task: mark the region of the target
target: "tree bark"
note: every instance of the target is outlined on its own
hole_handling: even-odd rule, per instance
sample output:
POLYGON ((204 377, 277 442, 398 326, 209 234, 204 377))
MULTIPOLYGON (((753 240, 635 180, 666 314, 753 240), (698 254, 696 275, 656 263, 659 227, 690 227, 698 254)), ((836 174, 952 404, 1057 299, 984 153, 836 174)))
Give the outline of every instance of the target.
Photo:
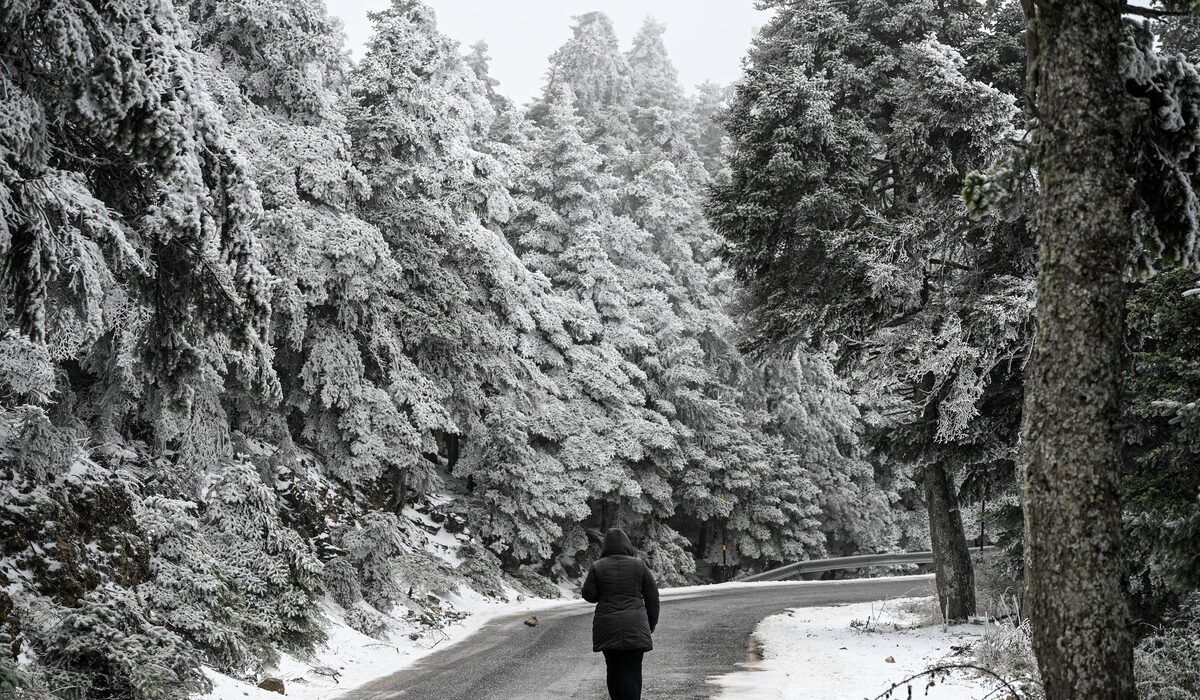
POLYGON ((1056 700, 1136 698, 1126 577, 1121 554, 1121 513, 1119 500, 1122 436, 1118 428, 1124 305, 1124 275, 1132 243, 1130 208, 1131 187, 1127 171, 1131 126, 1117 52, 1122 34, 1120 0, 1040 0, 1033 5, 1028 31, 1036 37, 1037 58, 1029 76, 1039 119, 1036 143, 1041 196, 1038 207, 1038 332, 1027 389, 1022 439, 1027 603, 1035 650, 1047 696, 1056 700))
POLYGON ((973 568, 957 501, 951 482, 944 467, 938 462, 924 467, 924 484, 930 527, 930 536, 934 559, 935 577, 940 609, 948 621, 964 621, 976 612, 975 582, 973 568))
POLYGON ((446 469, 452 472, 459 459, 460 454, 461 436, 455 433, 446 434, 446 469))
POLYGON ((407 501, 407 481, 409 469, 406 467, 392 467, 391 474, 392 478, 393 498, 393 511, 397 516, 401 516, 407 501))

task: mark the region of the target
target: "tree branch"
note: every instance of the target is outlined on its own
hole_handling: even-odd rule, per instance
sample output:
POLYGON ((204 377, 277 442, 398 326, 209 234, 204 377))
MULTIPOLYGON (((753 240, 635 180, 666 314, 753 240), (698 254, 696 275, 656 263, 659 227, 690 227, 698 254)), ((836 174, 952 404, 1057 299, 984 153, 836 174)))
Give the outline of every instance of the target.
POLYGON ((1010 692, 1016 698, 1022 697, 1017 689, 1007 680, 992 670, 974 664, 947 664, 928 669, 894 684, 890 688, 874 698, 873 700, 885 700, 892 697, 893 692, 902 686, 920 678, 927 676, 933 677, 940 673, 948 674, 950 670, 960 669, 965 670, 973 670, 989 676, 999 682, 1003 688, 1010 692))
POLYGON ((973 271, 974 268, 957 262, 940 258, 929 258, 929 262, 932 264, 948 267, 964 271, 973 271))
POLYGON ((1187 11, 1160 10, 1152 8, 1136 6, 1126 3, 1122 9, 1122 14, 1129 14, 1154 19, 1161 19, 1167 17, 1189 16, 1191 13, 1187 11))

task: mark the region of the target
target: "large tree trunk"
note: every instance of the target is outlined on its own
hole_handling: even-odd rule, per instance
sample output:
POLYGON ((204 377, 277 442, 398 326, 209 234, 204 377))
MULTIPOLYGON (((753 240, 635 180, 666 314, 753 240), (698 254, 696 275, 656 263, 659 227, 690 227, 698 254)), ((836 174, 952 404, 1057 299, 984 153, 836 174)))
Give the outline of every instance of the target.
POLYGON ((1119 500, 1122 436, 1118 428, 1124 304, 1123 274, 1132 244, 1127 163, 1131 124, 1117 58, 1121 32, 1121 0, 1042 0, 1032 4, 1030 31, 1036 33, 1037 61, 1030 74, 1039 120, 1036 148, 1042 192, 1038 211, 1038 333, 1026 397, 1022 446, 1027 604, 1033 631, 1033 643, 1048 698, 1058 700, 1136 697, 1125 571, 1121 555, 1121 513, 1119 500))
POLYGON ((963 621, 976 612, 975 584, 973 568, 957 501, 951 482, 943 466, 939 463, 924 466, 924 483, 934 561, 936 585, 941 610, 948 621, 963 621))

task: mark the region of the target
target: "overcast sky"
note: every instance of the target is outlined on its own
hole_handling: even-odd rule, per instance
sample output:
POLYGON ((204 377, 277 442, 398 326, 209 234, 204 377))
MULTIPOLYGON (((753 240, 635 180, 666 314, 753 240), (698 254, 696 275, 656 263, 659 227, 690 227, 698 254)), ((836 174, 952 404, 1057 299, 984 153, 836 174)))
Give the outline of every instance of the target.
MULTIPOLYGON (((436 11, 440 30, 466 47, 481 39, 489 43, 493 76, 501 82, 500 90, 518 102, 525 102, 541 91, 549 55, 570 37, 573 16, 596 10, 606 12, 613 20, 625 49, 648 14, 668 25, 665 43, 687 89, 707 80, 728 84, 740 76, 740 61, 748 47, 755 28, 765 24, 768 14, 754 10, 754 0, 426 0, 436 11)), ((349 48, 355 58, 360 58, 371 28, 365 13, 389 7, 391 0, 329 0, 330 11, 344 20, 349 48)))

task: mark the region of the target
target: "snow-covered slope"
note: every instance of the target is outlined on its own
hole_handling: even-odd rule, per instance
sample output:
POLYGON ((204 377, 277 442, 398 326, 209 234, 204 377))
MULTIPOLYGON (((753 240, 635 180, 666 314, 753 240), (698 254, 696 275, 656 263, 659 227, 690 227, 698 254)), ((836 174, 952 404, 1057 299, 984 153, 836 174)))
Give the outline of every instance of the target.
MULTIPOLYGON (((453 644, 470 635, 496 616, 513 615, 555 604, 547 599, 526 597, 513 589, 508 589, 512 599, 504 600, 486 597, 471 591, 445 596, 442 605, 443 609, 463 616, 441 627, 431 627, 410 619, 389 618, 394 630, 383 639, 368 637, 345 624, 340 607, 328 601, 323 607, 329 619, 329 640, 311 660, 284 655, 270 675, 283 681, 287 697, 299 700, 328 700, 339 696, 378 677, 401 670, 427 655, 453 644)), ((201 700, 228 700, 240 698, 255 700, 276 700, 280 697, 277 693, 257 687, 254 683, 225 676, 211 669, 205 669, 215 688, 201 700)), ((564 598, 563 604, 573 602, 564 598)))
MULTIPOLYGON (((502 589, 492 596, 473 590, 468 576, 458 579, 456 591, 436 591, 413 603, 384 612, 358 602, 371 616, 383 619, 388 631, 373 637, 358 631, 346 620, 346 610, 327 595, 320 606, 328 639, 309 659, 283 653, 278 663, 264 675, 236 680, 209 668, 204 669, 215 687, 203 700, 226 700, 230 698, 277 699, 278 693, 257 686, 268 676, 283 681, 287 697, 305 700, 323 700, 340 696, 346 691, 403 668, 425 656, 465 638, 496 616, 512 615, 553 605, 557 602, 535 594, 519 582, 495 577, 502 589)), ((470 541, 469 532, 452 532, 446 528, 447 519, 436 512, 437 505, 444 505, 445 497, 432 497, 429 502, 435 509, 406 507, 403 518, 411 544, 454 571, 464 571, 460 548, 470 541)), ((572 602, 570 598, 562 598, 561 604, 572 602)))

